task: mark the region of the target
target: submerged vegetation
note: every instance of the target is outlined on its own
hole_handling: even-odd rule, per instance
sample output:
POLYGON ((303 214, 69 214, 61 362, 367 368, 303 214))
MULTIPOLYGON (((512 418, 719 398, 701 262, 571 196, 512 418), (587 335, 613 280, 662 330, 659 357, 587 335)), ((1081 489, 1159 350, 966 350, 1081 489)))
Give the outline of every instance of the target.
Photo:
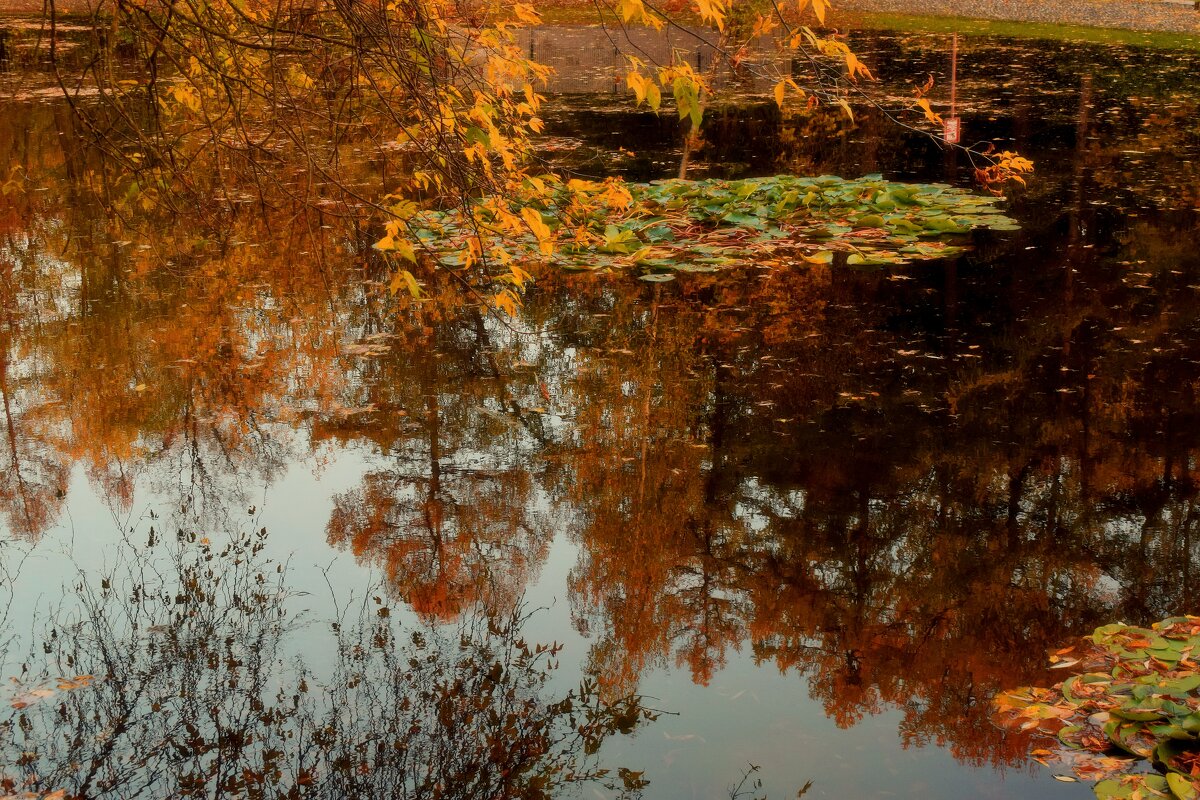
POLYGON ((1122 624, 1103 625, 1080 644, 1060 649, 1051 656, 1052 668, 1077 670, 1076 674, 1049 689, 1028 687, 1002 693, 994 700, 1002 724, 1034 733, 1035 756, 1068 764, 1079 777, 1099 781, 1094 788, 1098 800, 1150 800, 1156 798, 1195 800, 1200 796, 1200 661, 1200 616, 1181 616, 1163 620, 1146 628, 1122 624), (1142 767, 1148 763, 1159 772, 1146 772, 1142 767))

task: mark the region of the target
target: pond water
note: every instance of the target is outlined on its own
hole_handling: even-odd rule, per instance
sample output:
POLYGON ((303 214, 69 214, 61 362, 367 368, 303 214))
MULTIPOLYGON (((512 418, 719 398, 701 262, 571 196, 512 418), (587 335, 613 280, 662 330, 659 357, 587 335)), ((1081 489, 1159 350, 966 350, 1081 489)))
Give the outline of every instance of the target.
MULTIPOLYGON (((442 295, 397 314, 378 291, 385 276, 364 254, 374 233, 318 208, 266 230, 238 217, 222 241, 179 217, 118 206, 82 130, 36 68, 9 62, 1 123, 6 189, 0 200, 0 521, 4 641, 6 787, 97 796, 263 796, 273 774, 325 796, 399 796, 425 765, 451 784, 412 796, 489 797, 470 782, 499 739, 527 736, 571 765, 585 756, 656 798, 726 798, 752 764, 767 797, 1091 797, 1091 790, 1031 761, 1025 740, 992 725, 988 699, 999 689, 1047 681, 1045 654, 1099 624, 1199 612, 1193 586, 1199 557, 1200 343, 1200 122, 1196 51, 964 35, 958 90, 965 134, 1032 157, 1038 173, 1008 204, 1021 232, 978 234, 963 257, 886 270, 767 265, 649 285, 622 275, 545 275, 512 323, 462 311, 442 295), (656 718, 618 718, 598 752, 566 735, 541 740, 485 713, 567 693, 584 677, 604 701, 638 695, 656 718), (494 621, 514 617, 527 642, 561 643, 547 676, 513 653, 509 627, 494 621), (480 721, 448 720, 442 710, 479 696, 480 721), (479 679, 500 652, 510 677, 479 679), (411 732, 404 749, 382 747, 402 726, 411 732), (81 673, 95 675, 86 687, 55 682, 81 673)), ((712 111, 690 175, 831 174, 970 184, 972 165, 863 107, 853 125, 835 114, 782 121, 766 101, 748 96, 712 111)), ((582 41, 575 56, 563 49, 545 153, 581 175, 674 176, 681 149, 674 121, 635 111, 610 85, 613 56, 567 29, 535 31, 531 41, 582 41)), ((855 31, 852 42, 897 104, 931 73, 942 87, 950 58, 946 35, 855 31)), ((616 791, 590 784, 560 793, 609 797, 616 791)), ((7 62, 20 61, 14 32, 7 62)))

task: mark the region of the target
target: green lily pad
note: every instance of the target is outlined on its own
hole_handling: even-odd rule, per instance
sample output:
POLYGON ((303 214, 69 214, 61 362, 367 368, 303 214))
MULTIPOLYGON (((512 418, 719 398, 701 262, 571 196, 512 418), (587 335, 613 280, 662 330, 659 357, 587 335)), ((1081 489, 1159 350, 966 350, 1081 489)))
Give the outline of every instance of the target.
POLYGON ((1161 685, 1164 691, 1172 694, 1185 695, 1200 689, 1200 673, 1171 679, 1163 681, 1161 685))
POLYGON ((1190 778, 1174 773, 1168 773, 1165 778, 1168 787, 1177 800, 1200 800, 1200 783, 1190 778))
POLYGON ((1154 762, 1161 767, 1171 772, 1175 772, 1191 776, 1188 771, 1180 768, 1174 760, 1180 756, 1200 750, 1200 744, 1193 740, 1169 739, 1159 743, 1155 748, 1153 755, 1154 762))
POLYGON ((1143 758, 1149 758, 1153 752, 1151 747, 1139 740, 1137 735, 1141 729, 1141 725, 1119 718, 1114 718, 1104 725, 1104 732, 1111 742, 1119 748, 1133 755, 1143 758))
POLYGON ((1192 773, 1200 748, 1200 670, 1191 659, 1193 638, 1200 636, 1200 616, 1167 619, 1148 628, 1117 623, 1100 627, 1083 643, 1059 652, 1073 652, 1070 662, 1056 659, 1066 665, 1084 663, 1090 671, 1070 676, 1052 689, 1022 688, 1007 691, 996 700, 1002 722, 1016 721, 1025 729, 1036 727, 1042 735, 1056 734, 1061 748, 1059 759, 1078 765, 1089 763, 1065 752, 1069 749, 1108 755, 1110 745, 1141 761, 1141 769, 1132 762, 1126 774, 1101 782, 1094 787, 1098 797, 1148 800, 1152 797, 1200 800, 1192 773), (1151 766, 1171 777, 1169 789, 1165 776, 1141 771, 1151 766), (1094 735, 1099 727, 1105 737, 1094 735))
POLYGON ((949 217, 943 216, 933 216, 924 218, 923 222, 927 230, 942 233, 964 233, 970 229, 958 221, 949 217))
POLYGON ((1098 800, 1131 800, 1136 797, 1147 798, 1146 788, 1162 796, 1168 791, 1168 783, 1164 777, 1157 775, 1138 775, 1123 776, 1120 780, 1110 779, 1100 782, 1093 788, 1098 800))

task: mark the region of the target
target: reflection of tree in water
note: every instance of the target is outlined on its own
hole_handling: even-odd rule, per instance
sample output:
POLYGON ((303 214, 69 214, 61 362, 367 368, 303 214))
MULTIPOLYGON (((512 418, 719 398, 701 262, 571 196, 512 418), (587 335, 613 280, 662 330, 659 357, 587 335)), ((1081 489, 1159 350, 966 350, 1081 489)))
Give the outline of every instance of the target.
POLYGON ((9 359, 9 335, 6 327, 0 325, 0 411, 2 415, 3 439, 0 455, 0 506, 8 529, 25 538, 35 538, 55 521, 65 500, 68 472, 62 460, 47 443, 55 440, 56 427, 39 409, 27 407, 28 398, 16 381, 10 379, 16 372, 9 359))
POLYGON ((522 473, 476 475, 449 467, 448 474, 425 475, 421 472, 396 469, 367 474, 360 487, 337 497, 329 526, 330 543, 348 546, 358 557, 381 566, 393 589, 420 614, 449 621, 480 601, 495 611, 509 609, 519 600, 520 592, 543 556, 549 539, 546 531, 529 518, 530 478, 522 473))
MULTIPOLYGON (((37 384, 52 364, 52 359, 31 359, 27 339, 41 328, 54 284, 53 277, 46 274, 39 249, 39 226, 31 223, 33 202, 9 192, 0 195, 0 415, 0 510, 10 530, 33 539, 54 522, 64 501, 69 470, 62 449, 62 425, 51 407, 47 406, 37 391, 37 384)), ((27 125, 24 137, 11 129, 4 131, 11 163, 27 165, 38 142, 47 126, 53 127, 53 121, 44 117, 27 125)))
MULTIPOLYGON (((36 455, 71 463, 130 465, 128 471, 212 475, 205 491, 215 507, 238 508, 246 474, 273 475, 293 450, 287 426, 311 421, 315 441, 367 441, 383 456, 360 485, 340 497, 327 529, 331 541, 384 568, 392 591, 431 618, 449 618, 478 603, 503 616, 544 558, 554 519, 568 518, 581 554, 570 584, 575 621, 594 636, 590 665, 612 697, 624 695, 655 665, 679 664, 705 683, 737 649, 809 677, 812 690, 842 725, 889 706, 903 707, 908 741, 947 741, 966 760, 1003 761, 1019 751, 981 724, 987 695, 997 686, 1030 681, 1041 650, 1098 621, 1160 618, 1176 611, 1197 557, 1195 499, 1197 321, 1190 302, 1198 246, 1171 249, 1173 270, 1138 279, 1097 259, 1072 261, 1089 279, 1066 282, 1063 269, 1024 273, 1001 265, 930 268, 894 282, 879 274, 778 270, 744 282, 697 279, 648 299, 627 285, 572 285, 569 302, 544 283, 551 310, 532 297, 529 312, 551 322, 550 348, 488 339, 490 325, 427 302, 401 323, 364 292, 329 310, 319 294, 292 285, 282 265, 262 260, 203 263, 273 278, 250 295, 201 282, 194 306, 172 311, 164 299, 191 296, 162 275, 158 301, 130 288, 94 298, 78 326, 45 315, 9 340, 10 353, 33 352, 56 369, 19 379, 52 401, 36 407, 74 435, 57 450, 38 432, 36 455), (547 402, 521 363, 530 360, 572 427, 556 432, 532 408, 547 402), (387 343, 378 356, 354 357, 330 331, 342 321, 363 338, 387 343), (256 316, 237 311, 263 293, 274 300, 256 316)), ((1146 221, 1129 254, 1158 259, 1151 242, 1169 237, 1146 221)), ((89 260, 89 283, 117 273, 89 260)), ((1105 244, 1080 238, 1070 258, 1105 244)))
MULTIPOLYGON (((903 708, 905 741, 949 743, 959 757, 975 763, 1023 759, 1023 746, 985 724, 992 691, 1034 676, 1044 649, 1109 618, 1154 619, 1185 610, 1191 565, 1200 559, 1192 468, 1196 455, 1194 311, 1177 291, 1141 292, 1111 279, 1096 289, 1063 284, 1057 275, 968 272, 961 278, 948 268, 898 283, 883 275, 765 276, 751 286, 691 282, 651 317, 647 306, 598 293, 590 310, 605 317, 579 337, 590 349, 568 401, 580 410, 570 452, 571 499, 581 505, 580 560, 572 575, 573 608, 580 627, 595 634, 593 666, 625 692, 649 669, 677 661, 704 682, 736 648, 749 645, 758 659, 804 674, 832 717, 845 726, 889 706, 903 708)), ((1200 275, 1194 256, 1169 283, 1183 287, 1200 275)))
POLYGON ((27 661, 25 676, 0 731, 5 760, 4 791, 65 792, 72 797, 376 797, 403 798, 558 797, 569 785, 590 783, 637 789, 641 779, 623 770, 605 773, 593 758, 604 739, 653 717, 632 697, 611 705, 602 702, 588 684, 550 699, 547 685, 557 650, 523 642, 516 616, 502 623, 465 620, 456 631, 395 625, 384 608, 370 602, 339 617, 329 630, 291 612, 286 572, 261 556, 266 530, 219 545, 184 536, 164 559, 160 548, 127 548, 122 564, 101 575, 85 574, 78 585, 79 608, 60 610, 27 661), (330 667, 297 668, 295 650, 319 652, 328 637, 334 653, 330 667), (68 677, 36 683, 38 675, 68 677))
POLYGON ((510 382, 495 362, 486 321, 478 313, 441 320, 426 328, 420 320, 393 321, 392 351, 372 361, 370 376, 360 390, 359 405, 377 410, 375 414, 319 428, 317 434, 361 437, 372 442, 384 456, 382 465, 367 474, 359 487, 337 496, 328 528, 330 544, 349 547, 358 558, 380 565, 397 593, 423 615, 449 620, 480 601, 495 613, 509 613, 544 558, 553 534, 536 475, 528 469, 536 447, 545 442, 547 434, 522 385, 510 382), (405 333, 413 328, 429 331, 418 336, 405 333))
MULTIPOLYGON (((460 312, 464 301, 437 287, 400 322, 347 268, 329 275, 321 264, 361 259, 362 242, 344 247, 234 223, 229 240, 270 246, 192 247, 181 225, 164 261, 112 242, 133 237, 73 183, 77 197, 0 198, 4 233, 2 346, 6 433, 0 433, 0 502, 13 528, 34 536, 56 518, 71 466, 78 462, 116 505, 140 477, 196 508, 241 509, 248 475, 268 480, 303 449, 289 427, 310 426, 315 441, 367 442, 381 455, 361 484, 339 497, 327 529, 330 541, 383 568, 391 591, 431 618, 450 618, 478 603, 503 616, 544 558, 553 519, 565 519, 581 552, 569 584, 575 623, 594 637, 590 664, 613 697, 634 689, 647 670, 676 663, 705 683, 738 648, 807 678, 833 718, 846 725, 888 706, 902 707, 907 741, 948 741, 965 760, 1002 762, 1019 752, 981 723, 992 688, 1031 680, 1042 650, 1099 621, 1158 619, 1179 610, 1198 558, 1195 465, 1199 440, 1195 220, 1154 214, 1127 222, 1090 201, 1127 182, 1125 148, 1164 134, 1189 108, 1121 127, 1081 96, 1043 134, 1064 141, 1098 135, 1113 147, 1083 150, 1041 186, 1072 180, 1069 206, 1045 213, 1046 196, 1026 198, 1042 258, 1013 259, 1015 244, 984 241, 970 258, 893 275, 787 267, 716 279, 692 276, 664 288, 544 280, 529 302, 531 321, 549 323, 542 348, 487 337, 496 326, 460 312), (531 360, 572 431, 551 432, 533 408, 548 402, 518 364, 531 360), (348 339, 383 343, 371 357, 346 352, 348 339), (38 297, 39 315, 13 304, 38 297), (68 253, 69 259, 36 261, 40 252, 68 253)), ((1169 151, 1194 145, 1184 128, 1153 160, 1177 207, 1195 197, 1192 167, 1169 151)), ((834 152, 802 151, 806 166, 861 163, 862 149, 845 137, 834 152)), ((46 168, 83 176, 87 165, 48 148, 46 168)), ((34 122, 50 131, 63 120, 40 114, 34 122)), ((1027 103, 1012 125, 1031 128, 1027 103)), ((880 169, 901 156, 878 153, 880 169)))
MULTIPOLYGON (((19 453, 23 476, 51 470, 46 496, 61 495, 72 469, 78 465, 113 508, 127 512, 135 486, 157 490, 207 516, 211 527, 220 527, 245 507, 252 482, 269 483, 299 454, 292 428, 315 413, 337 410, 349 372, 342 350, 363 325, 361 255, 348 275, 345 264, 365 243, 327 231, 322 210, 286 211, 270 218, 240 213, 215 221, 203 207, 189 214, 142 208, 126 199, 127 179, 85 144, 67 107, 56 104, 33 104, 0 120, 0 136, 29 186, 46 185, 48 192, 18 191, 0 194, 0 351, 16 442, 4 432, 1 451, 19 453)), ((56 516, 48 510, 13 528, 39 536, 56 516)), ((5 501, 4 513, 25 514, 5 501)))

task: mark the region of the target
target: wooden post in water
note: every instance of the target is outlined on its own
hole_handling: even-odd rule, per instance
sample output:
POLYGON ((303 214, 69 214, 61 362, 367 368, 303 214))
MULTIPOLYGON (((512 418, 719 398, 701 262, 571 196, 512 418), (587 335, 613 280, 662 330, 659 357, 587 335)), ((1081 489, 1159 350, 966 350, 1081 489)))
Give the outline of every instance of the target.
MULTIPOLYGON (((950 109, 949 114, 943 121, 943 142, 952 145, 958 144, 961 138, 961 122, 957 115, 957 62, 958 40, 957 31, 952 36, 951 78, 950 97, 950 109)), ((953 183, 957 172, 957 148, 951 146, 944 149, 944 171, 947 182, 953 183)))
POLYGON ((961 122, 957 115, 956 97, 958 37, 955 31, 952 40, 951 85, 950 113, 943 121, 943 140, 949 144, 957 144, 961 139, 961 122))

